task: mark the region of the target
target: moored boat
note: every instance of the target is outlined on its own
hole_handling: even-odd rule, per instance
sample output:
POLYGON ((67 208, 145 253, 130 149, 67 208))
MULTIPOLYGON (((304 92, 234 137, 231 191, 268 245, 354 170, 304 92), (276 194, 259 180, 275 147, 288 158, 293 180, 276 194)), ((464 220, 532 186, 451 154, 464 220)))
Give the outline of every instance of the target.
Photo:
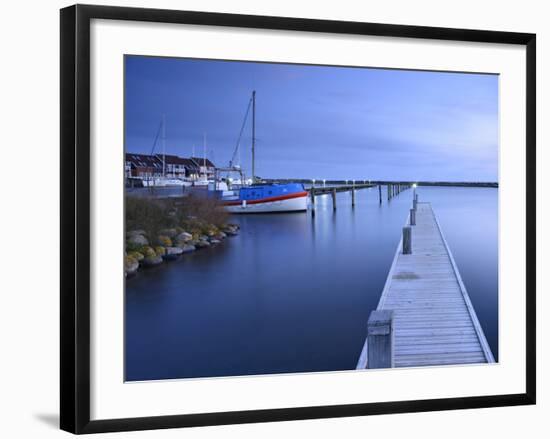
POLYGON ((224 207, 228 212, 236 214, 262 213, 302 212, 307 210, 308 193, 302 183, 268 184, 259 184, 255 172, 255 127, 256 91, 253 91, 246 112, 234 153, 228 168, 218 168, 213 183, 208 190, 221 200, 224 207), (252 176, 250 180, 246 179, 239 162, 238 166, 234 166, 234 159, 238 155, 241 137, 250 109, 252 109, 252 176), (234 184, 248 184, 232 190, 228 187, 226 182, 221 182, 218 173, 228 172, 227 180, 234 188, 234 184), (236 181, 228 177, 231 172, 240 174, 236 181))
POLYGON ((301 212, 307 210, 307 199, 308 193, 300 183, 289 183, 285 184, 277 184, 255 185, 241 188, 232 195, 222 197, 222 202, 225 208, 228 212, 237 214, 252 213, 301 212))

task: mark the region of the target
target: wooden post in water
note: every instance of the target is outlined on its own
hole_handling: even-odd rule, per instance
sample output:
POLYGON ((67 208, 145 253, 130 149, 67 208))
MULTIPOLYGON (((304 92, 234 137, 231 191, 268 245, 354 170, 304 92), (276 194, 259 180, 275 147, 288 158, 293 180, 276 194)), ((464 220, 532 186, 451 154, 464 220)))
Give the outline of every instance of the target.
POLYGON ((409 222, 411 226, 417 225, 416 224, 416 211, 413 207, 411 210, 410 208, 410 218, 409 222))
POLYGON ((351 191, 352 199, 352 208, 356 207, 355 206, 355 188, 353 187, 351 191))
POLYGON ((332 190, 332 195, 333 211, 337 210, 336 209, 336 190, 334 187, 332 190))
POLYGON ((402 251, 403 255, 412 254, 412 230, 410 226, 406 226, 404 227, 403 228, 402 247, 402 251))
POLYGON ((390 200, 391 196, 390 190, 390 186, 389 184, 385 186, 387 186, 387 197, 388 201, 390 200))
POLYGON ((379 190, 379 204, 383 203, 382 202, 382 191, 380 183, 378 186, 379 190))
POLYGON ((311 212, 312 216, 315 216, 315 189, 313 186, 310 191, 311 201, 311 212))
POLYGON ((367 368, 371 369, 386 368, 390 368, 394 367, 394 318, 392 310, 376 310, 371 312, 368 320, 367 329, 367 368))

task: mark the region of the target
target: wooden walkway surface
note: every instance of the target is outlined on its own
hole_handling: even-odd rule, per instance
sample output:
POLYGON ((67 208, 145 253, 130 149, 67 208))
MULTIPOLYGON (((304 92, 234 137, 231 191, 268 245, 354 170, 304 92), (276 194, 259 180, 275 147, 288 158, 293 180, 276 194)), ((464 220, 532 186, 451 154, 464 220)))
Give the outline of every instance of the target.
MULTIPOLYGON (((394 367, 400 367, 476 363, 492 363, 494 359, 458 270, 450 249, 429 203, 418 202, 416 214, 416 225, 412 226, 412 254, 403 254, 401 250, 402 242, 398 246, 377 310, 394 310, 394 367)), ((357 366, 362 369, 367 367, 367 343, 366 341, 357 366)))

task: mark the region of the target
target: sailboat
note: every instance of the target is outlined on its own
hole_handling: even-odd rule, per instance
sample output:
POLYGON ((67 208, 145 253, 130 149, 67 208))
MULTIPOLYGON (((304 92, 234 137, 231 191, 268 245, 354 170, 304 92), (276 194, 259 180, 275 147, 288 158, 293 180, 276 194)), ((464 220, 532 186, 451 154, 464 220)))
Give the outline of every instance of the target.
MULTIPOLYGON (((231 213, 237 214, 260 213, 302 212, 307 210, 307 204, 308 194, 302 183, 266 184, 260 184, 256 182, 255 169, 255 122, 256 100, 256 91, 253 91, 250 103, 252 106, 252 184, 248 186, 243 186, 231 193, 227 191, 219 191, 221 200, 226 210, 231 213)), ((248 115, 248 108, 245 117, 245 122, 248 115)))
MULTIPOLYGON (((154 177, 149 177, 142 180, 143 186, 146 187, 156 187, 179 186, 191 186, 191 182, 190 182, 185 179, 173 177, 166 177, 166 124, 165 115, 163 114, 161 122, 161 127, 158 128, 162 130, 162 176, 154 177)), ((153 149, 150 155, 153 155, 154 150, 159 133, 157 131, 157 136, 153 145, 153 149)))
POLYGON ((200 175, 198 179, 193 181, 193 186, 206 187, 211 183, 208 179, 206 171, 206 133, 204 133, 203 136, 203 165, 202 167, 204 171, 203 171, 202 175, 200 175))

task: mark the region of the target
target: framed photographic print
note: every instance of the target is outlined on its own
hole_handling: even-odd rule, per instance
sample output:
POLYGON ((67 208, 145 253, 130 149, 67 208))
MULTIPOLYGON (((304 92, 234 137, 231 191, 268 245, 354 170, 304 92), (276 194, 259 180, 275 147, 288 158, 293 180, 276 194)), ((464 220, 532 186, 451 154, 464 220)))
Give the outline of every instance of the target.
POLYGON ((534 34, 195 12, 76 5, 61 10, 61 428, 74 433, 85 433, 535 404, 535 41, 534 34))

